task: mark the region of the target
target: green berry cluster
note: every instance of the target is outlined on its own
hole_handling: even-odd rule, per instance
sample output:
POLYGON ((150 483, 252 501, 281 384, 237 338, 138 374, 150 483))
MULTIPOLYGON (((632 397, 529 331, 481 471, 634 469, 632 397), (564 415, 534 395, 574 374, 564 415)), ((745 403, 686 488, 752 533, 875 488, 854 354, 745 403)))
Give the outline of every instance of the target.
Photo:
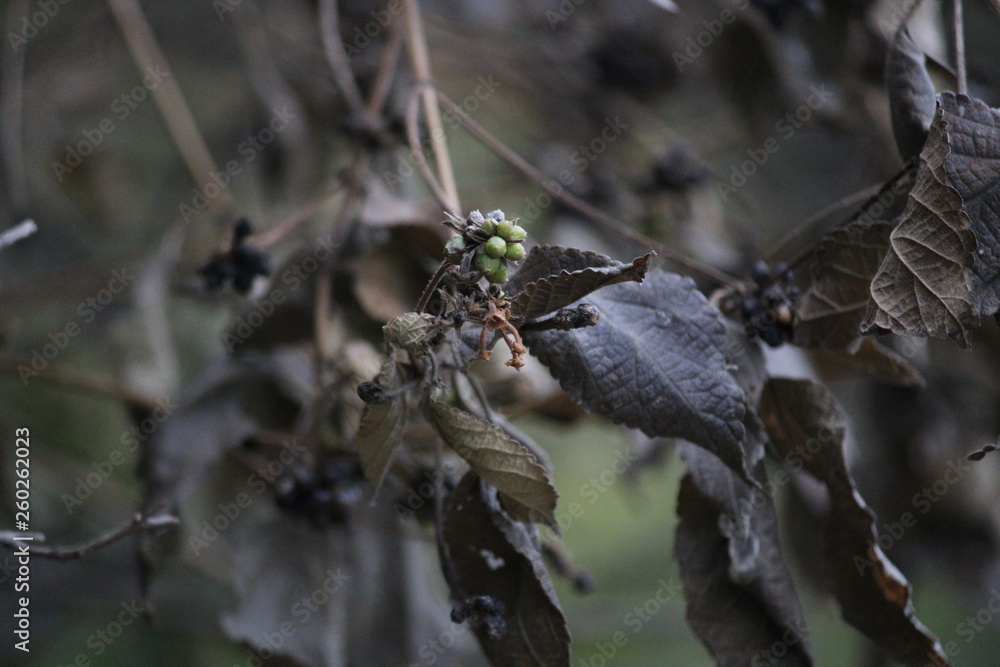
POLYGON ((503 211, 497 210, 484 216, 478 211, 472 211, 462 235, 452 238, 445 247, 446 256, 449 261, 457 265, 462 264, 467 256, 472 256, 471 268, 483 274, 490 283, 501 284, 508 280, 508 263, 521 261, 526 255, 523 242, 526 237, 526 230, 510 220, 506 220, 503 211))

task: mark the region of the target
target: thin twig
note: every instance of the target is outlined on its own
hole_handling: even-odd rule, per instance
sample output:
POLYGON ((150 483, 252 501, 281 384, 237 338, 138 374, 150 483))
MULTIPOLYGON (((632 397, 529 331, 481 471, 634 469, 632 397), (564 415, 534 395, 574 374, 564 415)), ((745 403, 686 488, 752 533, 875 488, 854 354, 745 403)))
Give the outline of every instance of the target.
POLYGON ((115 381, 89 375, 80 371, 50 364, 40 371, 35 371, 31 360, 14 358, 0 358, 0 375, 23 376, 29 381, 37 381, 64 388, 81 391, 95 395, 126 402, 135 407, 151 410, 159 406, 155 399, 134 391, 115 381))
POLYGON ((437 474, 434 475, 434 508, 435 540, 443 575, 448 586, 452 600, 456 603, 462 603, 467 597, 460 584, 443 535, 444 530, 443 447, 441 438, 437 436, 435 451, 436 468, 437 474))
POLYGON ((370 116, 375 116, 380 113, 389 95, 402 48, 403 38, 402 30, 398 29, 397 24, 392 23, 389 41, 382 53, 380 62, 372 88, 372 92, 366 110, 370 116))
MULTIPOLYGON (((194 180, 203 191, 207 185, 214 182, 211 177, 218 169, 199 130, 192 114, 174 77, 170 74, 157 86, 152 89, 152 94, 174 141, 194 180)), ((119 25, 134 60, 141 72, 156 71, 161 68, 169 71, 163 54, 137 0, 108 0, 109 5, 119 25)), ((226 188, 219 188, 219 195, 207 198, 208 204, 214 216, 227 227, 235 217, 235 209, 231 194, 226 188)))
POLYGON ((473 136, 516 169, 545 189, 551 196, 595 222, 608 232, 632 242, 652 249, 668 260, 713 283, 737 287, 740 281, 703 263, 678 252, 667 246, 626 225, 621 221, 578 198, 551 180, 473 120, 457 105, 438 90, 438 98, 473 136))
POLYGON ((419 141, 418 116, 418 106, 422 95, 419 89, 414 89, 407 103, 406 124, 407 138, 412 157, 425 183, 435 198, 442 207, 456 215, 460 215, 459 211, 453 210, 449 202, 448 195, 438 180, 431 171, 428 165, 426 157, 419 141))
MULTIPOLYGON (((59 560, 79 559, 137 532, 159 529, 180 524, 178 517, 171 515, 157 515, 166 505, 162 504, 145 512, 135 514, 132 520, 92 540, 71 546, 40 546, 30 545, 26 548, 31 555, 59 560)), ((1 531, 0 536, 0 544, 8 548, 23 548, 25 541, 17 539, 21 534, 11 531, 1 531)), ((39 540, 44 541, 43 534, 39 540)))
POLYGON ((347 56, 340 33, 338 4, 336 0, 321 0, 319 10, 322 44, 336 83, 352 113, 360 117, 364 115, 364 104, 362 94, 350 66, 350 62, 347 56))
POLYGON ((958 94, 963 95, 967 94, 967 75, 966 66, 963 9, 962 0, 953 0, 953 19, 955 58, 957 83, 957 90, 958 94))
POLYGON ((416 308, 416 313, 423 313, 440 281, 452 265, 446 262, 442 262, 438 269, 426 286, 420 298, 416 308))
POLYGON ((460 215, 461 209, 454 173, 444 133, 439 107, 435 98, 427 45, 417 0, 404 0, 405 4, 409 39, 408 43, 412 64, 417 81, 421 86, 421 90, 427 127, 430 135, 430 140, 438 170, 438 175, 442 185, 448 210, 455 215, 460 215))
POLYGON ((299 225, 310 218, 324 205, 344 188, 344 183, 339 183, 289 215, 270 230, 255 237, 255 245, 260 249, 267 249, 285 237, 299 225))
POLYGON ((0 233, 0 249, 13 244, 30 236, 36 232, 38 228, 36 223, 32 219, 28 219, 0 233))

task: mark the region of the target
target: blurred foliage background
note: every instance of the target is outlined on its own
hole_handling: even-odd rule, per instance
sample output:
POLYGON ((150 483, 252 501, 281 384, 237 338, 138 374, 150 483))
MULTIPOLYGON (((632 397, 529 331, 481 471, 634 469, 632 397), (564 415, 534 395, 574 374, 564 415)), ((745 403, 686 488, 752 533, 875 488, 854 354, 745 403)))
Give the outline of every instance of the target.
MULTIPOLYGON (((128 520, 143 500, 137 469, 145 443, 124 446, 138 414, 108 393, 136 393, 176 401, 205 367, 228 354, 223 336, 268 288, 259 286, 250 296, 206 292, 196 269, 227 243, 235 216, 246 216, 260 233, 285 229, 267 249, 278 271, 330 229, 345 194, 330 195, 358 153, 375 143, 363 203, 353 215, 333 277, 331 308, 355 336, 377 346, 379 326, 395 311, 413 307, 427 277, 443 217, 415 172, 401 127, 414 74, 400 65, 377 134, 361 129, 328 64, 316 2, 257 0, 145 2, 142 8, 166 59, 165 77, 137 66, 110 5, 129 3, 66 2, 22 43, 16 39, 44 2, 5 0, 1 90, 2 228, 33 217, 39 232, 0 253, 0 454, 3 527, 12 525, 14 430, 31 427, 32 526, 56 545, 84 541, 128 520), (198 190, 150 88, 176 84, 216 165, 238 164, 216 209, 197 210, 198 190), (126 456, 82 503, 65 500, 116 449, 126 456), (18 369, 51 342, 61 350, 25 383, 18 369), (281 112, 288 123, 258 150, 251 141, 281 112), (89 390, 79 377, 112 381, 114 392, 89 390)), ((655 3, 647 0, 511 2, 440 0, 421 3, 435 82, 473 118, 553 179, 568 170, 568 190, 654 237, 725 272, 744 276, 755 259, 788 259, 834 222, 813 214, 898 172, 882 78, 886 39, 898 25, 902 2, 776 0, 655 3), (759 163, 741 184, 729 180, 756 154, 759 163), (809 103, 818 89, 831 92, 821 103, 809 103)), ((699 665, 712 663, 685 623, 683 599, 676 594, 633 635, 628 615, 678 575, 672 552, 676 490, 682 467, 672 450, 566 408, 543 368, 531 361, 520 379, 498 365, 485 373, 498 381, 495 400, 521 414, 515 422, 551 452, 561 509, 576 501, 585 509, 564 528, 565 545, 597 584, 587 596, 556 580, 573 635, 574 665, 605 665, 599 646, 623 628, 631 637, 607 665, 699 665), (594 496, 592 483, 627 449, 643 462, 594 496)), ((944 342, 896 344, 928 378, 925 390, 894 388, 834 363, 785 348, 769 356, 776 373, 820 376, 834 388, 852 421, 852 464, 862 494, 883 523, 914 509, 913 495, 940 478, 949 462, 1000 434, 999 342, 995 327, 983 327, 969 355, 944 342)), ((67 666, 80 656, 96 665, 253 665, 248 650, 226 637, 218 618, 234 596, 217 570, 191 559, 171 565, 156 586, 157 613, 151 623, 140 617, 109 643, 94 637, 141 595, 134 535, 78 561, 31 560, 32 653, 14 652, 5 620, 0 663, 67 666)), ((997 459, 986 457, 886 551, 913 584, 917 614, 942 641, 958 642, 958 665, 1000 665, 1000 620, 994 618, 967 643, 959 625, 983 608, 999 585, 997 459)), ((446 118, 445 129, 464 210, 501 208, 528 229, 532 238, 597 250, 625 260, 640 251, 543 196, 542 191, 446 118)), ((842 622, 836 605, 821 593, 807 489, 781 489, 786 551, 807 610, 819 665, 882 665, 873 645, 842 622)), ((378 65, 403 20, 379 2, 339 2, 339 33, 362 91, 369 95, 378 65)), ((1000 102, 1000 17, 987 1, 966 3, 967 49, 971 91, 995 107, 1000 102)), ((948 5, 927 1, 910 24, 916 43, 942 63, 950 62, 948 5)), ((252 343, 266 349, 311 327, 310 312, 301 308, 271 319, 252 343)), ((4 551, 0 588, 4 618, 13 610, 11 555, 4 551)), ((441 623, 448 613, 434 567, 424 567, 425 588, 438 589, 441 623)), ((415 539, 427 562, 433 562, 433 541, 415 539)), ((953 87, 943 66, 934 73, 940 90, 953 87)))

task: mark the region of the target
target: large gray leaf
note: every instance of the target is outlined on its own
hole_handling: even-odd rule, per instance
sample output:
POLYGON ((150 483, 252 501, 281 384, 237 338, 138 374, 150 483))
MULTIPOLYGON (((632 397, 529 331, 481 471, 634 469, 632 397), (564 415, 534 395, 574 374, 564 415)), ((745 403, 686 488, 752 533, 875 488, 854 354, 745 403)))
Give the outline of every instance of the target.
POLYGON ((598 325, 573 331, 525 332, 524 339, 533 355, 545 364, 575 402, 590 410, 652 436, 681 437, 713 452, 741 477, 750 480, 745 454, 747 397, 730 372, 729 346, 724 318, 700 293, 692 280, 670 273, 650 272, 644 284, 626 283, 610 286, 586 298, 602 312, 598 325))
POLYGON ((550 578, 543 564, 541 554, 528 527, 512 520, 502 511, 479 476, 469 470, 452 494, 444 524, 444 537, 455 573, 465 594, 472 596, 489 596, 504 603, 506 630, 499 638, 492 638, 479 627, 475 631, 485 652, 495 666, 526 667, 570 667, 569 633, 550 578))
POLYGON ((958 192, 947 183, 944 164, 950 150, 943 109, 939 107, 920 158, 920 167, 900 221, 890 236, 890 248, 871 286, 872 295, 867 314, 860 329, 863 334, 881 329, 903 334, 957 339, 963 347, 968 347, 970 327, 978 325, 979 316, 973 305, 971 271, 976 242, 958 192))
POLYGON ((771 378, 762 396, 760 413, 776 448, 794 468, 802 468, 826 486, 830 501, 830 514, 825 528, 826 538, 825 551, 833 593, 840 604, 844 618, 875 641, 894 660, 906 664, 946 665, 948 661, 938 641, 917 619, 910 599, 911 591, 907 581, 880 549, 874 515, 859 495, 844 461, 843 450, 845 419, 834 397, 825 387, 813 381, 771 378))
POLYGON ((972 267, 972 281, 976 308, 981 316, 990 316, 1000 310, 1000 110, 994 109, 977 99, 945 92, 939 97, 951 150, 943 162, 948 184, 956 189, 962 200, 964 213, 969 217, 970 227, 976 238, 977 246, 972 267))

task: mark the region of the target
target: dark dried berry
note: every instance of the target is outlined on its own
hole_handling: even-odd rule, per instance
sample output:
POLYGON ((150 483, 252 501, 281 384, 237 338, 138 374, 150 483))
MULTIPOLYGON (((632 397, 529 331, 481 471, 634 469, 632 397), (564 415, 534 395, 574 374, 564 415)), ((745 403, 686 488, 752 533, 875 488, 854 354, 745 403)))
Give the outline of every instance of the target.
POLYGON ((358 396, 366 403, 373 403, 378 401, 384 396, 384 391, 382 387, 375 383, 370 381, 366 381, 358 385, 357 390, 358 396))

